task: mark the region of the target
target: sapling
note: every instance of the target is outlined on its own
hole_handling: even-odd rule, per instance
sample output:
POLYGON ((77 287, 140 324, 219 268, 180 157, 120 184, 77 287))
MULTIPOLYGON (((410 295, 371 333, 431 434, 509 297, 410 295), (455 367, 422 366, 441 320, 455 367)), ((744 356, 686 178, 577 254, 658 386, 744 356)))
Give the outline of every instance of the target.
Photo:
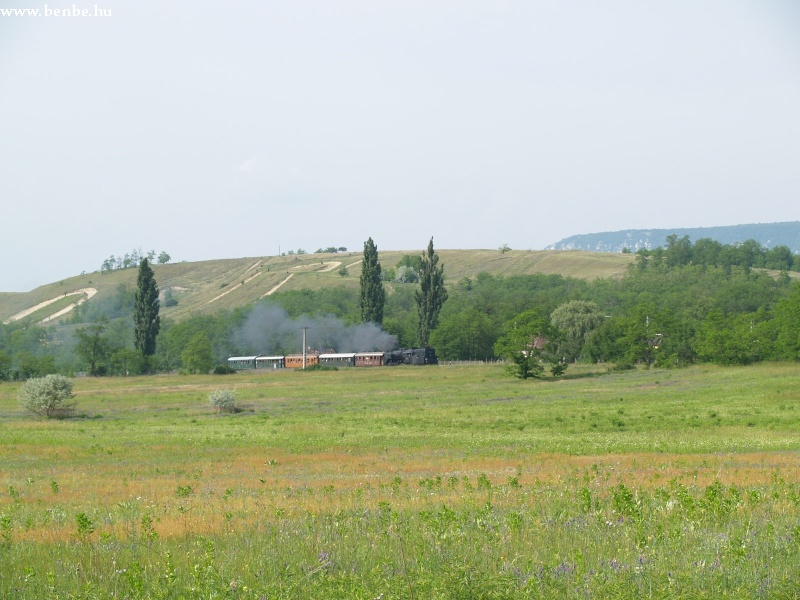
POLYGON ((95 530, 95 523, 83 512, 76 514, 77 536, 81 541, 87 541, 89 537, 95 530))
POLYGON ((11 515, 2 514, 0 517, 0 540, 2 540, 2 545, 7 546, 11 546, 12 520, 11 515))

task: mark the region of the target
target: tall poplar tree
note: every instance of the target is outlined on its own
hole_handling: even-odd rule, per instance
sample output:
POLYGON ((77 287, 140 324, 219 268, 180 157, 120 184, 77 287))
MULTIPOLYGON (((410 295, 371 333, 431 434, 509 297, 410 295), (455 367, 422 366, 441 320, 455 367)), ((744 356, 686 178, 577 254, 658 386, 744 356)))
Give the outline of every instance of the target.
POLYGON ((385 300, 385 293, 381 276, 381 266, 378 260, 377 247, 371 237, 364 244, 364 249, 360 282, 360 299, 361 321, 382 324, 385 300))
POLYGON ((419 276, 420 280, 420 287, 415 293, 415 299, 417 304, 419 319, 417 333, 418 344, 422 347, 427 347, 431 333, 437 326, 439 313, 448 296, 447 291, 444 286, 443 266, 438 266, 439 257, 434 251, 433 238, 431 238, 427 250, 423 252, 419 276))
POLYGON ((141 261, 138 274, 134 308, 134 341, 135 347, 141 354, 143 358, 145 371, 149 371, 151 366, 150 361, 156 350, 156 338, 160 329, 158 289, 152 270, 146 258, 141 261))

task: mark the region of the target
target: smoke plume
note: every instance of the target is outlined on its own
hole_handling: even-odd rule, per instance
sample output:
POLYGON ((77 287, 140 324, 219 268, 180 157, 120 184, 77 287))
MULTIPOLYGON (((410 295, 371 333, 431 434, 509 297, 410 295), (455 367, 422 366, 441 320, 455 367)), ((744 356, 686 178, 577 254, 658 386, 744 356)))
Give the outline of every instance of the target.
POLYGON ((323 352, 357 352, 390 350, 397 347, 397 337, 384 332, 377 324, 367 323, 356 325, 346 325, 334 316, 314 317, 305 316, 295 319, 290 318, 282 307, 271 305, 257 304, 253 309, 239 330, 235 331, 233 342, 244 354, 279 355, 302 352, 303 327, 306 327, 306 343, 309 348, 323 352))

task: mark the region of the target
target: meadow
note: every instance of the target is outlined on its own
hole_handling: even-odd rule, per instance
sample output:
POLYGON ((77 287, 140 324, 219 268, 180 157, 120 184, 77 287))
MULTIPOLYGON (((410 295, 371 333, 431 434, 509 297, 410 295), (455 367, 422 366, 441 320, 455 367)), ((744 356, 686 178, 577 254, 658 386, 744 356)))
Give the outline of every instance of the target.
POLYGON ((412 598, 798 598, 800 585, 800 371, 794 363, 731 368, 706 366, 677 370, 608 371, 604 366, 578 366, 560 380, 523 381, 508 377, 500 365, 454 365, 306 372, 241 373, 233 376, 167 376, 75 379, 77 408, 73 418, 47 421, 24 413, 17 403, 18 383, 0 383, 0 598, 412 598), (208 403, 208 394, 221 387, 237 389, 240 413, 218 414, 208 403))

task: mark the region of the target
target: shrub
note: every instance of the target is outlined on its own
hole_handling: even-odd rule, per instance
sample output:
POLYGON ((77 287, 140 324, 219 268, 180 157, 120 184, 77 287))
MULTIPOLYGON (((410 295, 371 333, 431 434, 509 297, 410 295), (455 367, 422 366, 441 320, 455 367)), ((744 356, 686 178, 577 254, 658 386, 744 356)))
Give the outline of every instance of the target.
POLYGON ((413 267, 405 266, 401 266, 397 268, 395 276, 394 281, 398 283, 415 283, 419 281, 419 276, 417 271, 413 267))
POLYGON ((227 412, 232 413, 237 412, 236 401, 237 393, 235 389, 217 389, 209 395, 209 400, 212 406, 216 408, 221 412, 227 412))
POLYGON ((559 377, 563 375, 567 369, 568 365, 565 362, 555 361, 550 363, 551 373, 553 377, 559 377))
POLYGON ((224 375, 235 374, 238 372, 230 366, 223 364, 219 364, 213 369, 213 374, 218 375, 224 375))
POLYGON ((303 372, 318 371, 338 371, 338 367, 329 365, 321 364, 317 363, 317 364, 310 365, 303 369, 303 372))
POLYGON ((51 374, 43 377, 31 378, 23 384, 19 391, 18 398, 22 407, 36 414, 49 418, 65 414, 74 409, 74 403, 67 402, 75 396, 72 392, 73 384, 70 379, 62 375, 51 374))
POLYGON ((626 361, 622 361, 617 363, 613 366, 613 371, 620 372, 625 371, 632 370, 636 368, 632 362, 626 361))

